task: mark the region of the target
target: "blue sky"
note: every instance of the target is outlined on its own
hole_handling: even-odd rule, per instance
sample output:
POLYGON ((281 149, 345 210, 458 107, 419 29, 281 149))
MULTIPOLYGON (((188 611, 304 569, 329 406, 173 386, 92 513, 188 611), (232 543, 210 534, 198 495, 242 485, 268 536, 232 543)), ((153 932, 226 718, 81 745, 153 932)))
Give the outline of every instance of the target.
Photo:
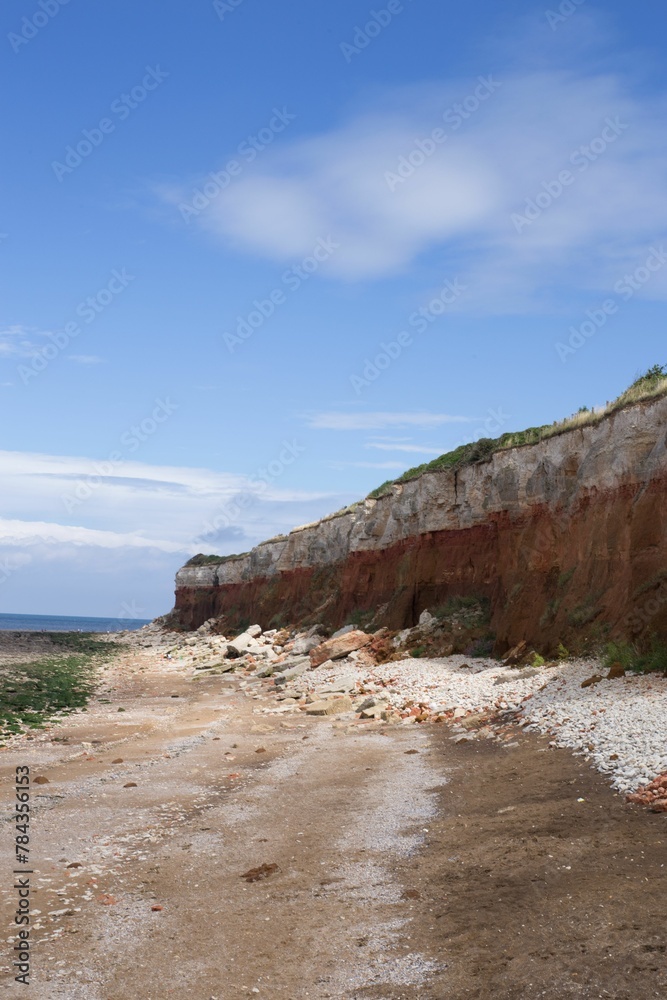
POLYGON ((441 5, 420 0, 387 3, 245 0, 185 3, 6 0, 1 15, 4 148, 0 221, 0 390, 3 486, 0 510, 0 609, 7 612, 153 616, 171 607, 174 571, 195 551, 234 552, 338 508, 405 470, 467 440, 556 419, 616 396, 638 371, 665 360, 663 321, 667 296, 665 5, 578 2, 441 5))

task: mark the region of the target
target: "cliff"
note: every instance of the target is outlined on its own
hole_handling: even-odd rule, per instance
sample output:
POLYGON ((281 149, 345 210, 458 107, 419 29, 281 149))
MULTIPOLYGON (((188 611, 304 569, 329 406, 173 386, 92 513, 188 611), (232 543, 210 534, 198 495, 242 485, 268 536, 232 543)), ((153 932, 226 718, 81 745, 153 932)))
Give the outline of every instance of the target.
POLYGON ((426 470, 415 478, 388 486, 386 494, 292 531, 287 537, 265 542, 246 554, 206 565, 188 565, 177 573, 175 614, 183 627, 193 629, 211 616, 223 616, 232 624, 258 620, 262 625, 318 621, 335 628, 359 610, 379 609, 375 622, 397 629, 414 624, 422 610, 443 604, 451 596, 473 595, 489 599, 498 652, 524 638, 541 651, 580 637, 667 636, 667 401, 664 395, 614 410, 596 422, 566 430, 536 443, 497 451, 484 461, 451 469, 426 470))

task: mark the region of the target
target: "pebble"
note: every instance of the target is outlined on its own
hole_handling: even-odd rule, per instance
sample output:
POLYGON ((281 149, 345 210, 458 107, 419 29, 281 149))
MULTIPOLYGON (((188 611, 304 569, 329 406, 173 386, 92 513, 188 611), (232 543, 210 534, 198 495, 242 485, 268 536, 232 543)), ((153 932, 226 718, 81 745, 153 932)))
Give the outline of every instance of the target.
MULTIPOLYGON (((309 687, 321 688, 355 676, 359 688, 368 691, 378 686, 394 708, 401 709, 409 702, 434 706, 443 711, 452 711, 457 718, 490 710, 514 712, 517 721, 527 723, 523 730, 550 735, 550 746, 566 747, 583 756, 610 779, 612 787, 623 793, 633 792, 667 771, 667 679, 660 674, 644 675, 629 674, 611 679, 603 676, 598 683, 582 688, 582 682, 604 670, 597 659, 568 660, 551 667, 527 671, 513 670, 493 659, 466 660, 462 655, 445 658, 412 658, 369 667, 360 665, 352 674, 349 663, 326 663, 294 682, 295 690, 304 694, 309 687), (498 694, 497 680, 502 679, 502 698, 498 694)), ((403 724, 415 723, 415 716, 402 719, 403 724)))

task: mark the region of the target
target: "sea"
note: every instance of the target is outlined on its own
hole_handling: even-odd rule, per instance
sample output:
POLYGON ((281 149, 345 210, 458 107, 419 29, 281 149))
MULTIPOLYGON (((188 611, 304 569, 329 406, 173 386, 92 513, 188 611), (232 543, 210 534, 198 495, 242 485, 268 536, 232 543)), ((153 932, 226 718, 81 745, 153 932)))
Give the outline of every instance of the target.
POLYGON ((25 631, 70 632, 114 632, 140 629, 143 625, 148 624, 148 620, 125 618, 104 618, 60 616, 0 614, 0 630, 25 631))

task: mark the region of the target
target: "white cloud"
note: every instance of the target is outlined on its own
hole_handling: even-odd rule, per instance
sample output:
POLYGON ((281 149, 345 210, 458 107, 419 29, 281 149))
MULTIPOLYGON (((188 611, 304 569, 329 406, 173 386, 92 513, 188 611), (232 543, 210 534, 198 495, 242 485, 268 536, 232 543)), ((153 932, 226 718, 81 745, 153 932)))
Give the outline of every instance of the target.
POLYGON ((123 533, 101 530, 93 530, 83 527, 37 521, 33 522, 0 518, 0 546, 13 545, 18 546, 62 543, 99 548, 153 548, 165 552, 178 552, 185 553, 193 550, 192 546, 157 538, 149 538, 140 533, 123 533))
POLYGON ((316 429, 347 430, 372 430, 390 427, 436 427, 444 424, 468 422, 471 418, 460 416, 423 412, 409 413, 399 412, 395 413, 387 412, 352 413, 325 412, 313 415, 309 418, 309 426, 316 429))
POLYGON ((3 482, 0 529, 0 542, 22 544, 34 541, 103 547, 155 547, 166 552, 197 550, 209 524, 239 528, 234 537, 247 546, 298 523, 315 508, 323 515, 338 498, 325 494, 291 489, 278 478, 268 485, 256 477, 197 468, 152 465, 128 460, 113 462, 109 460, 15 452, 0 452, 0 472, 3 482), (242 495, 250 500, 238 506, 236 499, 242 495))
MULTIPOLYGON (((442 114, 474 91, 477 80, 452 81, 390 93, 373 108, 311 138, 282 142, 211 202, 197 222, 234 247, 284 263, 308 254, 318 238, 330 235, 342 245, 322 268, 324 274, 348 280, 377 278, 404 271, 427 250, 441 250, 445 278, 459 275, 475 293, 460 297, 453 308, 527 311, 563 281, 583 289, 607 287, 667 232, 665 98, 634 94, 634 85, 617 74, 549 70, 498 75, 499 88, 457 129, 442 114), (569 170, 575 179, 535 221, 516 231, 511 214, 524 212, 528 198, 545 200, 545 185, 553 185, 562 170, 569 170), (392 192, 387 176, 440 126, 448 138, 392 192), (606 148, 589 159, 575 151, 596 141, 606 129, 606 148)), ((667 297, 667 267, 641 293, 656 297, 667 297)))
POLYGON ((350 502, 354 497, 293 490, 278 477, 268 485, 255 476, 176 466, 157 466, 130 460, 113 463, 104 459, 0 451, 0 475, 4 484, 0 501, 0 582, 4 608, 19 611, 117 615, 121 606, 135 602, 151 609, 149 614, 165 612, 171 606, 173 573, 196 551, 226 553, 247 550, 260 541, 317 518, 350 502))
POLYGON ((6 358, 13 359, 33 356, 38 351, 38 346, 32 338, 36 336, 45 336, 36 330, 20 325, 13 325, 0 331, 0 358, 6 358))

